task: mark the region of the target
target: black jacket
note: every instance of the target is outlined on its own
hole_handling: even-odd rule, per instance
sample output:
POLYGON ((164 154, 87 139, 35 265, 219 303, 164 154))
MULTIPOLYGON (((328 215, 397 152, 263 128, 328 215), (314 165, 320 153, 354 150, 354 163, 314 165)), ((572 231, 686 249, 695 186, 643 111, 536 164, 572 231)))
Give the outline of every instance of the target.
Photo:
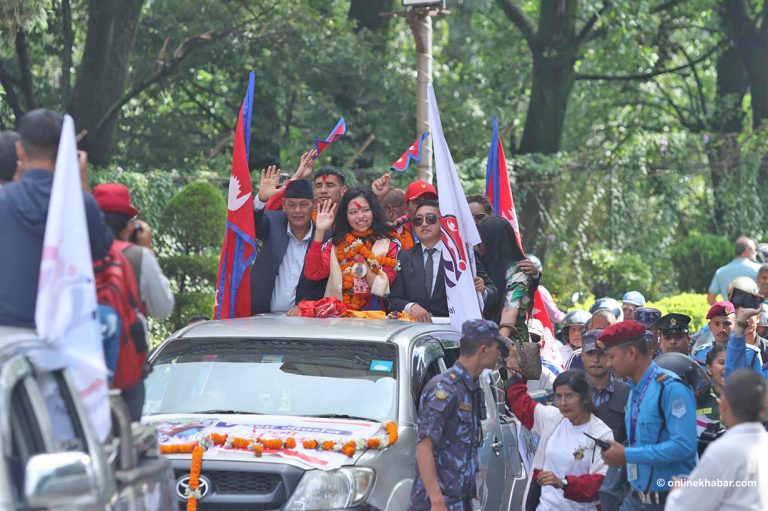
MULTIPOLYGON (((443 265, 439 264, 438 273, 431 297, 427 296, 425 284, 425 273, 423 249, 421 243, 416 243, 412 248, 400 252, 398 256, 400 263, 400 270, 391 286, 389 295, 390 311, 402 311, 408 303, 414 302, 428 310, 433 317, 449 317, 445 281, 445 275, 443 265)), ((493 302, 496 298, 497 288, 486 273, 476 256, 477 268, 477 275, 483 279, 487 290, 486 303, 493 302)))
MULTIPOLYGON (((251 271, 251 314, 265 313, 270 312, 271 299, 275 284, 276 277, 289 243, 287 218, 284 212, 257 210, 255 214, 255 223, 257 238, 262 244, 251 271)), ((297 286, 295 304, 303 300, 318 300, 324 296, 327 280, 314 281, 304 278, 303 271, 297 286)), ((308 251, 314 237, 315 227, 313 223, 310 234, 310 241, 307 245, 308 251)), ((326 240, 331 237, 329 231, 326 235, 326 240)))
POLYGON ((614 390, 610 398, 598 408, 595 414, 612 430, 616 442, 623 443, 627 437, 625 422, 625 414, 630 388, 628 384, 614 378, 614 390))

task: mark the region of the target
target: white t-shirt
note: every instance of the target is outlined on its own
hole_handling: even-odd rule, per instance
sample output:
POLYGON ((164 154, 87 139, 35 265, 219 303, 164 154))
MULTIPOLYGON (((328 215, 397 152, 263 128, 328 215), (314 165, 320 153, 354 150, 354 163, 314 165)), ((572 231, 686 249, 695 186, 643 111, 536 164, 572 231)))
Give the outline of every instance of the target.
MULTIPOLYGON (((582 475, 590 473, 594 444, 584 433, 589 432, 589 422, 582 425, 575 426, 567 419, 560 422, 547 443, 544 462, 543 471, 550 471, 562 479, 567 475, 582 475)), ((537 511, 554 511, 567 510, 580 511, 596 509, 596 503, 580 503, 564 498, 564 490, 549 486, 543 486, 540 501, 537 511)))

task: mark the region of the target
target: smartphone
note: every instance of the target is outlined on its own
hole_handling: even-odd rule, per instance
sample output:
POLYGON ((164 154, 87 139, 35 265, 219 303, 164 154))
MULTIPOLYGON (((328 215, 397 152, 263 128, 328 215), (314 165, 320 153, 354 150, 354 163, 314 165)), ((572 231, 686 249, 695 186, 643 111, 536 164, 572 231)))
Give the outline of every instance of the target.
POLYGON ((587 433, 582 433, 586 436, 594 441, 597 446, 602 450, 600 451, 605 451, 609 449, 611 445, 607 442, 599 439, 592 436, 587 433))
POLYGON ((730 301, 731 301, 735 308, 744 308, 759 309, 763 300, 759 295, 749 293, 737 288, 734 288, 731 293, 730 301))

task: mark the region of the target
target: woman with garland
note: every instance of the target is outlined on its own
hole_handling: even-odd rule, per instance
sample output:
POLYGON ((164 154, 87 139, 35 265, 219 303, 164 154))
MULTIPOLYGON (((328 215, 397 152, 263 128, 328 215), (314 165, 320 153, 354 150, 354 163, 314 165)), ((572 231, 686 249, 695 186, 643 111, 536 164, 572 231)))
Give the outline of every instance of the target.
POLYGON ((390 238, 390 227, 387 223, 382 209, 372 192, 363 188, 353 188, 344 194, 336 212, 336 206, 327 201, 318 205, 315 235, 307 255, 304 270, 305 278, 312 280, 328 279, 325 295, 342 300, 347 307, 353 310, 385 310, 384 298, 389 294, 390 284, 395 279, 398 269, 397 255, 400 245, 390 238), (322 244, 324 233, 333 227, 333 237, 330 243, 322 244))

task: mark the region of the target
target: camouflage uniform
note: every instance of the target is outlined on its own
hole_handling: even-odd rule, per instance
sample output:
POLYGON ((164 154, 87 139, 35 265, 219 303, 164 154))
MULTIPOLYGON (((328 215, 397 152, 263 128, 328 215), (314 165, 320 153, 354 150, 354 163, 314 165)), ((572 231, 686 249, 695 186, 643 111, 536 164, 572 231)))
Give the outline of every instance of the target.
MULTIPOLYGON (((481 422, 481 409, 484 405, 483 398, 478 379, 473 379, 461 363, 456 362, 450 370, 431 379, 424 389, 421 396, 418 421, 417 442, 429 437, 432 441, 439 484, 449 511, 468 511, 472 509, 471 502, 476 495, 476 475, 478 468, 478 448, 482 441, 481 422)), ((427 492, 417 469, 417 475, 412 489, 410 509, 414 511, 430 510, 431 505, 427 492)))

